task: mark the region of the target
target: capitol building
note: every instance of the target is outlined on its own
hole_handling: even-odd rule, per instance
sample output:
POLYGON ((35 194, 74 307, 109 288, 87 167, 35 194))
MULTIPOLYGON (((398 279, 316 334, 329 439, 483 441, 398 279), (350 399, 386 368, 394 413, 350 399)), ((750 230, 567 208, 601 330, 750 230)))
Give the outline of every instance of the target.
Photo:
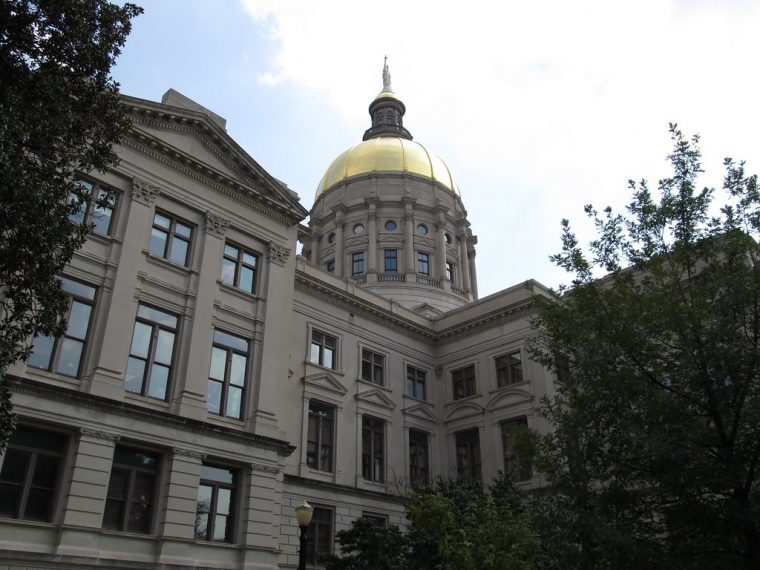
POLYGON ((93 225, 93 231, 60 277, 70 301, 64 337, 35 337, 31 357, 8 371, 19 425, 5 454, 0 475, 0 547, 4 568, 255 569, 296 568, 299 531, 293 508, 306 500, 314 507, 308 556, 312 567, 319 552, 335 551, 335 534, 359 517, 404 526, 402 498, 408 489, 440 477, 472 476, 487 481, 506 470, 527 490, 545 483, 513 450, 509 436, 517 426, 549 429, 535 410, 541 398, 556 393, 556 375, 528 357, 533 296, 548 293, 538 282, 519 282, 483 299, 478 296, 475 237, 465 207, 468 192, 431 148, 418 142, 404 121, 405 105, 393 90, 386 65, 381 91, 369 104, 369 127, 325 168, 311 211, 228 135, 225 119, 172 89, 158 102, 122 96, 133 126, 117 149, 121 163, 108 173, 81 173, 90 198, 74 221, 93 225), (111 196, 108 207, 94 203, 103 194, 111 196))

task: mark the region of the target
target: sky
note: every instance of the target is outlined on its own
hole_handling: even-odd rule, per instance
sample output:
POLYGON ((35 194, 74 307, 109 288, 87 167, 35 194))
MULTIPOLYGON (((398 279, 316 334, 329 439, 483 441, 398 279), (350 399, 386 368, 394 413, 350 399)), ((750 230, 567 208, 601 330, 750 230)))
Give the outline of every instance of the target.
POLYGON ((669 123, 677 123, 687 135, 700 134, 704 173, 700 184, 721 187, 724 156, 746 161, 749 172, 760 172, 760 44, 760 0, 502 0, 498 1, 400 0, 136 0, 144 8, 112 73, 126 95, 157 101, 171 87, 227 119, 227 131, 262 167, 296 191, 306 209, 311 207, 319 179, 337 154, 358 143, 369 124, 368 105, 381 89, 383 59, 387 54, 394 92, 407 104, 404 124, 418 141, 446 161, 458 184, 473 232, 478 238, 476 262, 480 297, 532 278, 553 288, 572 279, 548 260, 561 249, 560 221, 567 217, 583 241, 593 237, 582 207, 586 204, 623 211, 630 198, 628 180, 647 179, 652 187, 668 173, 669 123))

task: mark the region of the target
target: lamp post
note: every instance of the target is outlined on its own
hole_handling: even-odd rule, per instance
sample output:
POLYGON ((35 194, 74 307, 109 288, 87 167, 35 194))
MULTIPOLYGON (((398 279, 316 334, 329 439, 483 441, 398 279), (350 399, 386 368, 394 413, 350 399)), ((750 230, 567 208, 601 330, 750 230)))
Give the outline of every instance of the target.
POLYGON ((313 508, 304 499, 303 503, 295 508, 296 519, 300 528, 299 555, 299 570, 305 570, 306 564, 307 530, 312 518, 313 512, 313 508))

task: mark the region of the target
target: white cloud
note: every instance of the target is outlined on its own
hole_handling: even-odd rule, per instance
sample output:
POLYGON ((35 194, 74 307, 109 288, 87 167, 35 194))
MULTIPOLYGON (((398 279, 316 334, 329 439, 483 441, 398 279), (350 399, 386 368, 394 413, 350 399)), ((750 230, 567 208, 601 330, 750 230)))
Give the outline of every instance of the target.
POLYGON ((394 89, 407 105, 406 127, 447 161, 459 181, 474 230, 479 234, 478 257, 481 288, 486 293, 531 276, 556 284, 560 280, 545 258, 559 247, 559 218, 582 219, 582 203, 623 205, 627 199, 626 179, 647 177, 653 181, 667 172, 664 158, 669 149, 667 122, 678 121, 688 132, 702 132, 706 167, 712 173, 711 183, 719 184, 721 159, 725 153, 753 160, 759 157, 756 58, 760 3, 696 3, 644 0, 627 2, 591 1, 431 1, 387 0, 381 4, 352 1, 242 0, 246 10, 279 46, 270 68, 258 78, 272 87, 288 85, 325 98, 336 117, 357 132, 355 143, 367 125, 366 105, 380 88, 382 57, 388 53, 394 89))

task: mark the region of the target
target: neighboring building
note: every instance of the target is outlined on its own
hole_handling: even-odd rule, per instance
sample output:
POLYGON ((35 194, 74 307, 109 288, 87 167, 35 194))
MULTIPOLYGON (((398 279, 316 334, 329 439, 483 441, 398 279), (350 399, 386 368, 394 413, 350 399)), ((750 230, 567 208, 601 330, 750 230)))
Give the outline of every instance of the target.
POLYGON ((383 89, 370 106, 372 124, 361 143, 337 157, 320 181, 311 213, 301 206, 297 195, 267 173, 228 136, 223 119, 171 89, 160 104, 124 96, 134 127, 118 150, 122 163, 106 175, 82 176, 93 196, 105 190, 114 194, 112 208, 84 207, 79 219, 95 223, 95 230, 63 274, 63 288, 71 297, 66 336, 35 339, 33 356, 12 370, 13 401, 20 420, 0 471, 0 551, 8 568, 288 568, 297 565, 297 528, 293 507, 306 499, 316 507, 311 533, 313 553, 333 549, 335 532, 363 515, 403 525, 400 497, 408 487, 441 476, 471 475, 488 481, 500 470, 511 470, 526 488, 542 483, 510 448, 510 432, 519 425, 547 429, 533 409, 541 396, 554 394, 556 377, 527 357, 526 341, 537 283, 525 282, 478 301, 475 265, 475 244, 458 188, 445 163, 413 139, 403 124, 404 104, 393 94, 386 66, 383 89), (298 240, 303 244, 303 256, 295 255, 298 240))

